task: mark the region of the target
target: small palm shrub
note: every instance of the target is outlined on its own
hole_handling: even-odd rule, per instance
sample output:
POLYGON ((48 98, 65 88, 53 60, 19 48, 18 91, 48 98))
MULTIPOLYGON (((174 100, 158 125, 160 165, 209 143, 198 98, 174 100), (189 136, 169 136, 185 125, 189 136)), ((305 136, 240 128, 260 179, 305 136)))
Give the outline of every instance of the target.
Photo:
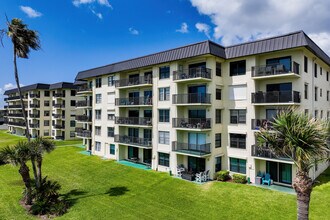
POLYGON ((244 184, 247 182, 246 176, 245 175, 237 174, 233 174, 233 182, 237 183, 244 184))
POLYGON ((217 180, 220 181, 226 181, 230 179, 229 171, 224 170, 220 170, 222 171, 217 172, 217 180))

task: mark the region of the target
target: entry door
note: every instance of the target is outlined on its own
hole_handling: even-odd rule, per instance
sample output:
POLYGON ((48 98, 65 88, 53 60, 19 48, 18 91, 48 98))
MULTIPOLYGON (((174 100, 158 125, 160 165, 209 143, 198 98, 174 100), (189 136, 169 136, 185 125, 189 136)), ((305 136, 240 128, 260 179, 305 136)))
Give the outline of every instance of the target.
POLYGON ((189 110, 188 114, 189 118, 201 118, 205 119, 206 117, 206 110, 189 110))
POLYGON ((277 114, 277 110, 275 109, 267 109, 266 112, 266 119, 270 121, 273 121, 277 114))
POLYGON ((189 149, 192 150, 201 150, 200 147, 200 145, 202 145, 206 144, 206 134, 202 133, 188 133, 188 141, 189 149))
POLYGON ((147 118, 152 118, 152 110, 144 110, 144 117, 147 118))
POLYGON ((190 86, 188 89, 188 93, 190 94, 194 93, 201 94, 205 94, 206 92, 206 87, 205 85, 201 85, 199 86, 190 86))
POLYGON ((128 117, 139 117, 139 110, 129 110, 128 115, 128 117))
POLYGON ((139 154, 138 156, 138 148, 136 147, 128 146, 128 159, 134 158, 138 158, 139 154))
POLYGON ((190 171, 194 171, 192 172, 197 173, 205 171, 205 159, 203 158, 192 157, 188 156, 188 170, 190 171))
POLYGON ((279 182, 287 184, 291 184, 292 182, 292 166, 291 164, 279 163, 279 182))
POLYGON ((139 129, 137 128, 128 128, 128 136, 131 137, 139 137, 139 129))
POLYGON ((151 164, 152 154, 152 149, 144 149, 143 154, 143 162, 149 164, 151 164))
POLYGON ((267 84, 266 88, 267 92, 278 91, 292 91, 292 83, 281 83, 279 84, 267 84))
POLYGON ((269 173, 274 182, 278 182, 278 164, 277 162, 267 161, 266 162, 266 172, 269 173))

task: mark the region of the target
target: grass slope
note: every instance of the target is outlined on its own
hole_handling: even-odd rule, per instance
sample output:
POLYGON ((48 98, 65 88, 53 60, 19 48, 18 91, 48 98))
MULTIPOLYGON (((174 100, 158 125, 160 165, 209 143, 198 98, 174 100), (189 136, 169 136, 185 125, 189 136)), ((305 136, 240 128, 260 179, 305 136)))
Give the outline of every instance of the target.
MULTIPOLYGON (((166 173, 141 170, 121 165, 113 161, 103 160, 97 157, 79 154, 80 148, 67 146, 59 148, 44 158, 44 174, 55 180, 59 181, 62 186, 62 193, 67 194, 74 204, 67 213, 57 219, 172 219, 296 219, 296 203, 295 196, 278 192, 263 189, 251 186, 228 183, 213 182, 203 185, 199 185, 171 177, 166 173)), ((10 165, 0 166, 0 219, 36 219, 26 214, 18 204, 23 186, 18 175, 17 168, 10 165)), ((328 205, 330 201, 330 169, 319 178, 321 182, 313 191, 311 205, 311 219, 330 219, 328 205)), ((3 136, 0 132, 0 140, 3 136)))

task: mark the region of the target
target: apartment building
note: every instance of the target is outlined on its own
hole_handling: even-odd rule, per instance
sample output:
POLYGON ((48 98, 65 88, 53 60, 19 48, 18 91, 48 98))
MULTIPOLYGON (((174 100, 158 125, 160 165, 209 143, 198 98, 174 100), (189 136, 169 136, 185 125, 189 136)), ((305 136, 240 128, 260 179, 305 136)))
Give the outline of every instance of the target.
MULTIPOLYGON (((239 173, 247 175, 253 183, 258 173, 269 172, 275 184, 291 185, 295 174, 295 165, 289 159, 276 157, 269 151, 256 148, 255 133, 263 126, 267 126, 279 110, 295 105, 299 110, 316 117, 325 119, 330 117, 330 86, 329 82, 330 58, 302 31, 227 47, 222 46, 210 41, 206 41, 100 67, 79 72, 75 79, 84 82, 79 93, 86 97, 83 106, 86 113, 78 118, 83 119, 85 132, 84 143, 92 154, 116 160, 127 160, 150 165, 153 170, 177 173, 177 166, 182 165, 194 173, 209 170, 211 179, 218 170, 228 170, 232 173, 239 173)), ((329 164, 325 163, 316 165, 310 174, 313 179, 322 172, 329 164)))
MULTIPOLYGON (((76 87, 73 83, 63 82, 52 84, 43 84, 39 83, 27 86, 21 87, 28 122, 29 124, 29 129, 31 137, 46 136, 50 136, 55 139, 66 140, 75 138, 75 126, 76 128, 75 116, 77 111, 75 106, 78 98, 76 95, 76 87)), ((8 103, 7 108, 8 112, 7 117, 8 128, 11 133, 18 135, 25 136, 26 132, 25 121, 23 116, 23 112, 18 91, 18 88, 5 91, 4 95, 9 96, 4 100, 8 103)))

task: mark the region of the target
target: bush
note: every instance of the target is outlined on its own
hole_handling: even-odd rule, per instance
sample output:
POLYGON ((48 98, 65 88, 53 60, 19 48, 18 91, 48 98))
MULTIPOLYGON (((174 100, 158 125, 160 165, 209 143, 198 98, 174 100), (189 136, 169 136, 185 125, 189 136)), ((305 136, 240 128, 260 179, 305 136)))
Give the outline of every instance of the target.
POLYGON ((245 175, 237 174, 233 174, 233 182, 237 183, 244 184, 247 182, 246 176, 245 175))
POLYGON ((220 181, 226 181, 230 179, 229 171, 224 170, 220 170, 222 171, 217 172, 217 180, 220 181))

